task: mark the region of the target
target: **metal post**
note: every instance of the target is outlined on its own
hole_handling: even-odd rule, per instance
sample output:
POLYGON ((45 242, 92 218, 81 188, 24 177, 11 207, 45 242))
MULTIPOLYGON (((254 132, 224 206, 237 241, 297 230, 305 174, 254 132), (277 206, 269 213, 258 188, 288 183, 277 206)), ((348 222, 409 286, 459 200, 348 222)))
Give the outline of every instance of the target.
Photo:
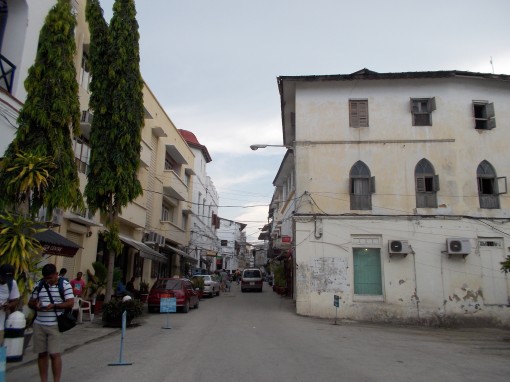
POLYGON ((170 323, 169 322, 170 312, 167 312, 166 315, 167 316, 166 325, 161 328, 165 329, 171 329, 170 323))
POLYGON ((117 366, 132 365, 132 363, 125 362, 122 360, 123 350, 123 341, 125 333, 126 327, 127 312, 125 310, 122 315, 122 322, 121 339, 120 348, 119 361, 116 363, 111 363, 107 365, 110 366, 117 366))
POLYGON ((7 351, 6 347, 2 346, 0 346, 0 382, 5 382, 6 366, 6 355, 7 351))

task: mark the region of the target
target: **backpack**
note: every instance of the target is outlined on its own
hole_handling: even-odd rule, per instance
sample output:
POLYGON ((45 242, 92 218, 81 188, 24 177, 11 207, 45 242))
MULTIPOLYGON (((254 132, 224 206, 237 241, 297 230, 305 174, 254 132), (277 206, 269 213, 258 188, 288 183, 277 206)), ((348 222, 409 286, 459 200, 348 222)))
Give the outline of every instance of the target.
MULTIPOLYGON (((58 285, 59 293, 63 301, 65 301, 65 295, 63 283, 64 279, 60 277, 58 279, 58 285)), ((40 279, 42 280, 39 280, 36 288, 37 290, 38 296, 44 286, 44 279, 40 279)), ((11 286, 12 288, 12 284, 11 282, 11 286)))
POLYGON ((9 278, 7 282, 8 289, 9 295, 10 298, 10 294, 12 290, 13 284, 13 279, 11 278, 9 278))

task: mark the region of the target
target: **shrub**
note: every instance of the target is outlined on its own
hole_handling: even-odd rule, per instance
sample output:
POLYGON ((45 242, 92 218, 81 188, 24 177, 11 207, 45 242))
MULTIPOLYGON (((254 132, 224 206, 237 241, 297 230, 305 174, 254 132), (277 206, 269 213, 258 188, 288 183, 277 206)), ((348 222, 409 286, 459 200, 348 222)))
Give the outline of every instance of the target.
POLYGON ((132 299, 125 301, 115 299, 103 305, 102 319, 106 326, 117 326, 121 324, 122 320, 122 315, 125 310, 127 312, 126 319, 127 323, 131 322, 133 318, 140 316, 143 312, 143 304, 138 300, 132 299))

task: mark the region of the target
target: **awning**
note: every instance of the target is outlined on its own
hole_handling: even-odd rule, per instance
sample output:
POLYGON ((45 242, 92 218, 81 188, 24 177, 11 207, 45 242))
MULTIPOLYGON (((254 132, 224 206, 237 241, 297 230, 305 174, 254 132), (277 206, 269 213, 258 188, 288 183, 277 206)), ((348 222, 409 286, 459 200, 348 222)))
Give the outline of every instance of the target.
POLYGON ((176 253, 182 257, 184 259, 193 263, 198 263, 198 260, 193 257, 189 255, 185 252, 174 247, 169 245, 165 245, 165 248, 170 250, 176 253))
MULTIPOLYGON (((78 251, 81 247, 77 244, 56 232, 51 230, 39 223, 34 225, 34 228, 39 229, 47 229, 44 231, 35 233, 33 236, 40 243, 43 248, 44 253, 50 255, 56 255, 68 257, 74 257, 78 251)), ((0 223, 7 225, 10 224, 6 221, 0 218, 0 223)))
POLYGON ((52 255, 56 255, 68 257, 74 257, 78 251, 81 247, 75 243, 63 236, 54 231, 48 229, 48 230, 34 234, 33 237, 39 241, 43 248, 45 254, 52 255))
POLYGON ((124 236, 119 234, 119 239, 126 244, 138 250, 141 257, 160 262, 167 263, 167 257, 164 255, 154 250, 145 244, 141 242, 135 240, 124 236))

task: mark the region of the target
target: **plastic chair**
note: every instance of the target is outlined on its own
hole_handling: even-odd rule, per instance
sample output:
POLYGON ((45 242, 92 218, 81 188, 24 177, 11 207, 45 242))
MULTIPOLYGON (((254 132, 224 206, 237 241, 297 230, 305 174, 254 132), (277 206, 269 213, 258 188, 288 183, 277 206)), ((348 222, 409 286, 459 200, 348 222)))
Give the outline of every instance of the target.
POLYGON ((88 313, 90 321, 92 322, 94 318, 94 314, 92 312, 92 303, 79 297, 75 297, 74 300, 73 312, 74 310, 78 311, 78 316, 77 320, 79 324, 83 322, 83 313, 88 313))

